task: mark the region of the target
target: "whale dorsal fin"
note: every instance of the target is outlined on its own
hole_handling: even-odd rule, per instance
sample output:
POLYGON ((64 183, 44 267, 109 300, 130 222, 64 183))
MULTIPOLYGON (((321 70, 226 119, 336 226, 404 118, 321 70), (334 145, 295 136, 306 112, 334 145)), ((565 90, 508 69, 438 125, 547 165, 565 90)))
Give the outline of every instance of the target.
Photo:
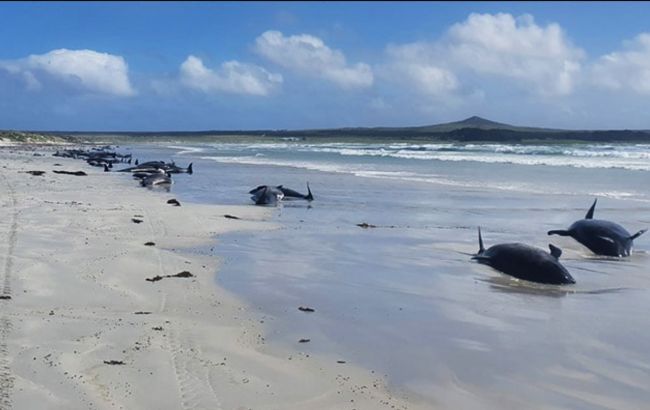
POLYGON ((483 253, 485 250, 481 234, 481 230, 479 226, 478 229, 478 233, 479 245, 479 249, 478 253, 479 255, 483 253))
POLYGON ((551 255, 557 259, 559 259, 562 254, 562 250, 559 248, 551 244, 549 244, 549 247, 551 255))
POLYGON ((594 202, 590 208, 585 216, 585 219, 593 219, 593 216, 595 208, 597 201, 597 197, 594 201, 594 202))

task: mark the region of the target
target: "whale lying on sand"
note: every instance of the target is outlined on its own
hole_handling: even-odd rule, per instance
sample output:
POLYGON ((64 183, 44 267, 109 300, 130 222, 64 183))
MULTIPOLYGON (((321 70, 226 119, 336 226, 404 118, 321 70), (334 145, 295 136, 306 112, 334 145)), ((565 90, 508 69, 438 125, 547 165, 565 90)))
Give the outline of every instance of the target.
POLYGON ((486 250, 483 245, 480 227, 478 231, 479 245, 479 252, 471 258, 479 263, 487 265, 501 272, 519 279, 545 284, 555 284, 559 285, 576 283, 574 279, 563 265, 558 261, 563 251, 553 245, 549 244, 550 254, 541 249, 520 243, 507 243, 494 245, 486 250))
POLYGON ((251 198, 255 203, 255 205, 275 205, 284 197, 284 193, 276 187, 264 185, 256 187, 248 193, 252 194, 251 198))

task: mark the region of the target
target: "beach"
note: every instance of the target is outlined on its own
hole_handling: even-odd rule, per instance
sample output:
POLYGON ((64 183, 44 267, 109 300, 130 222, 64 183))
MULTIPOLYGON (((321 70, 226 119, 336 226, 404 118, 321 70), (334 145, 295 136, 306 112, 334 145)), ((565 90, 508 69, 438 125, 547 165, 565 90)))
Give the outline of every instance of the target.
MULTIPOLYGON (((387 388, 384 376, 332 354, 311 355, 299 346, 267 346, 265 314, 215 282, 222 259, 213 252, 200 252, 195 249, 210 249, 228 232, 260 232, 276 229, 271 209, 238 205, 197 204, 180 199, 180 208, 167 203, 175 194, 141 189, 130 178, 87 166, 84 162, 51 156, 55 148, 25 145, 0 149, 2 207, 4 216, 0 222, 0 266, 2 270, 2 316, 0 320, 0 408, 88 409, 137 408, 184 409, 323 409, 428 408, 387 388), (52 170, 85 171, 86 176, 54 174, 52 170), (46 171, 38 177, 26 171, 46 171), (224 218, 231 214, 241 219, 224 218)), ((299 305, 286 304, 285 308, 308 316, 298 310, 299 305)))
MULTIPOLYGON (((166 160, 184 168, 193 163, 194 174, 175 174, 169 191, 143 188, 128 173, 104 172, 81 161, 51 155, 70 146, 19 145, 0 149, 4 217, 0 224, 4 292, 0 348, 1 408, 338 409, 541 409, 641 409, 650 399, 650 357, 647 353, 646 312, 650 308, 649 235, 640 235, 629 258, 598 257, 571 238, 546 236, 547 230, 564 228, 583 216, 597 197, 596 217, 615 221, 634 232, 649 225, 650 197, 644 184, 648 170, 646 145, 563 145, 443 144, 251 141, 169 141, 143 144, 132 138, 113 149, 143 161, 166 160), (567 286, 540 285, 514 279, 469 259, 478 251, 477 227, 481 226, 486 247, 499 243, 523 242, 548 251, 548 243, 562 248, 561 261, 578 283, 567 286), (304 192, 309 181, 314 201, 283 201, 277 206, 255 207, 247 192, 259 184, 280 185, 304 192), (53 173, 83 171, 85 176, 53 173), (166 202, 177 198, 181 207, 166 202)), ((129 166, 116 163, 113 171, 129 166)))

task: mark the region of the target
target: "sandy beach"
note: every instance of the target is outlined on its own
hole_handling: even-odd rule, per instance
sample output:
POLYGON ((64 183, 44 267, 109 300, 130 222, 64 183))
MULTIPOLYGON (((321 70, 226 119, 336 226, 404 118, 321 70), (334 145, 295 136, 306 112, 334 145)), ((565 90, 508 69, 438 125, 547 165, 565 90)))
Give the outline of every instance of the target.
POLYGON ((342 358, 306 354, 298 347, 284 351, 266 346, 264 316, 216 285, 214 278, 220 262, 218 255, 182 251, 194 247, 208 247, 226 232, 272 229, 267 210, 248 206, 226 206, 183 203, 178 207, 166 203, 174 195, 139 188, 127 176, 104 173, 77 160, 51 157, 52 150, 22 146, 0 149, 0 202, 4 213, 0 221, 0 264, 2 292, 0 326, 0 408, 31 409, 333 409, 424 408, 387 390, 382 375, 338 361, 342 358), (53 174, 52 170, 85 171, 87 176, 53 174), (188 271, 192 277, 166 277, 188 271), (37 170, 46 171, 40 177, 25 172, 37 170), (225 214, 236 215, 240 220, 224 218, 225 214), (149 282, 158 275, 164 279, 149 282))

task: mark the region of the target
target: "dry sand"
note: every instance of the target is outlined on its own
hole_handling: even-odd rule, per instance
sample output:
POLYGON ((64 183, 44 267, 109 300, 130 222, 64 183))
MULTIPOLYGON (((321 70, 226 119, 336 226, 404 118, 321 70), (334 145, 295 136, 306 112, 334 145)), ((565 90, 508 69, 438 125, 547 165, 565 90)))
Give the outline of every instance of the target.
POLYGON ((166 203, 173 195, 141 189, 127 176, 104 173, 79 161, 55 157, 40 149, 44 156, 33 156, 29 149, 0 148, 0 202, 3 211, 0 220, 0 285, 5 299, 0 301, 0 409, 344 409, 421 408, 425 406, 390 394, 381 376, 348 363, 337 363, 338 357, 313 357, 300 352, 300 346, 273 349, 264 343, 265 326, 258 313, 216 285, 214 278, 219 262, 218 256, 182 252, 183 248, 211 245, 217 235, 228 231, 271 228, 266 210, 248 206, 211 206, 183 203, 179 208, 166 203), (174 274, 187 270, 195 276, 188 278, 166 278, 153 282, 145 279, 174 274), (54 170, 83 171, 89 176, 53 174, 54 170), (33 170, 47 171, 42 177, 24 173, 33 170), (239 216, 241 220, 223 218, 224 213, 239 216))

